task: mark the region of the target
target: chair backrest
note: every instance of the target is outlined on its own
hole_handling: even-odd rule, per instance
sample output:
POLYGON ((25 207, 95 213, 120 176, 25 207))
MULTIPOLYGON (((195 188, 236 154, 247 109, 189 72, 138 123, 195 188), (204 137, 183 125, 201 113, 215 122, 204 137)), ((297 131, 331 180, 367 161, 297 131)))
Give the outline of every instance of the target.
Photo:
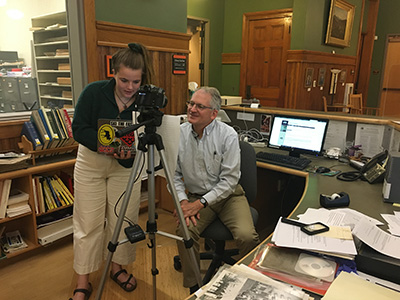
POLYGON ((243 188, 245 192, 247 199, 249 203, 253 202, 256 198, 257 192, 257 175, 256 154, 254 148, 248 143, 240 140, 241 158, 241 176, 239 182, 243 188))
POLYGON ((324 112, 328 112, 327 104, 327 100, 325 96, 322 96, 323 102, 324 112))
POLYGON ((355 114, 363 114, 363 109, 362 94, 350 94, 349 97, 350 113, 355 114))

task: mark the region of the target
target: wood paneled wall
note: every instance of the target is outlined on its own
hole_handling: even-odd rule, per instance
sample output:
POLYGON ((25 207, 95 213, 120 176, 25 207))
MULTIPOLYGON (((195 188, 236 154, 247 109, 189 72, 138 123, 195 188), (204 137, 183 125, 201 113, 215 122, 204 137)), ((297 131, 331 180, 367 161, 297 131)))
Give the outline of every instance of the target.
MULTIPOLYGON (((187 56, 187 64, 188 66, 189 43, 191 35, 186 34, 134 26, 101 21, 96 21, 95 33, 85 33, 96 37, 96 52, 88 54, 88 69, 89 81, 106 79, 106 55, 111 55, 121 48, 127 47, 127 43, 136 42, 144 44, 148 49, 150 53, 156 77, 153 83, 165 90, 168 100, 168 105, 162 110, 168 114, 178 114, 185 113, 186 109, 185 103, 188 95, 188 74, 176 75, 172 72, 173 64, 173 60, 172 56, 175 54, 187 56), (95 58, 91 57, 93 53, 95 58)), ((86 49, 93 49, 93 47, 89 47, 86 49)))
POLYGON ((21 134, 22 126, 25 120, 20 120, 16 121, 6 121, 0 122, 0 152, 3 153, 11 151, 18 152, 19 152, 18 142, 22 141, 21 140, 21 134))
POLYGON ((302 50, 289 50, 288 54, 286 80, 285 108, 323 111, 323 105, 322 96, 326 96, 329 104, 334 103, 343 103, 345 83, 354 83, 354 78, 356 63, 356 57, 321 52, 302 50), (331 80, 331 69, 339 69, 346 72, 346 77, 343 83, 338 81, 336 92, 333 98, 329 93, 331 80), (313 69, 312 83, 310 88, 305 86, 306 76, 306 72, 308 68, 313 69), (326 68, 324 84, 320 87, 318 83, 319 69, 326 68))

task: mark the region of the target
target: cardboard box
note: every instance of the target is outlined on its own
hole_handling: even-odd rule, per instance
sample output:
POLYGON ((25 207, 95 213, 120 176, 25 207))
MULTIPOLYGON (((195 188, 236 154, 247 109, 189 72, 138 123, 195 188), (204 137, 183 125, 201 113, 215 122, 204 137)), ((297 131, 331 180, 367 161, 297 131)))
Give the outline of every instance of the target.
POLYGON ((57 83, 60 84, 70 85, 71 83, 71 78, 69 77, 57 77, 57 83))
POLYGON ((67 98, 71 98, 72 100, 72 91, 62 91, 62 97, 67 98))
POLYGON ((237 105, 242 103, 242 97, 240 96, 221 96, 222 101, 222 105, 226 106, 233 105, 237 105))
POLYGON ((70 70, 70 64, 68 63, 59 63, 58 66, 58 70, 70 70))

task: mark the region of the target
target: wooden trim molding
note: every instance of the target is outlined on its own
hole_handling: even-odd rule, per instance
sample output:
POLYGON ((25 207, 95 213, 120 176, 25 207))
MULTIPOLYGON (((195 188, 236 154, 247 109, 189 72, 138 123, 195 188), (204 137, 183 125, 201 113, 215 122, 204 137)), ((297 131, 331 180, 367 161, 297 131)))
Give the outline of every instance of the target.
POLYGON ((189 47, 188 46, 191 35, 189 34, 174 32, 130 25, 101 21, 96 21, 97 35, 97 40, 98 44, 117 43, 121 45, 126 45, 132 41, 142 43, 148 47, 157 47, 157 52, 161 49, 166 49, 165 45, 168 45, 168 49, 173 49, 173 52, 178 52, 187 51, 189 47))
POLYGON ((241 53, 222 53, 222 64, 240 64, 241 62, 241 53))
POLYGON ((315 51, 305 50, 289 50, 287 59, 288 63, 298 62, 317 63, 339 64, 348 65, 356 65, 356 56, 341 55, 315 51))

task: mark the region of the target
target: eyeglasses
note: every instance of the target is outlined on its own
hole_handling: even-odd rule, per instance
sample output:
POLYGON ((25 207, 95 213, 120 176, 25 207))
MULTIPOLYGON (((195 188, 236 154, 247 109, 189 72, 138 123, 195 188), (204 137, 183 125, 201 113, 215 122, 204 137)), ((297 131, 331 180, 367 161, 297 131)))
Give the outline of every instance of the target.
POLYGON ((197 103, 196 103, 193 101, 188 101, 186 102, 188 107, 191 108, 195 106, 197 107, 197 109, 201 111, 207 108, 208 109, 215 109, 212 107, 207 106, 197 103))

